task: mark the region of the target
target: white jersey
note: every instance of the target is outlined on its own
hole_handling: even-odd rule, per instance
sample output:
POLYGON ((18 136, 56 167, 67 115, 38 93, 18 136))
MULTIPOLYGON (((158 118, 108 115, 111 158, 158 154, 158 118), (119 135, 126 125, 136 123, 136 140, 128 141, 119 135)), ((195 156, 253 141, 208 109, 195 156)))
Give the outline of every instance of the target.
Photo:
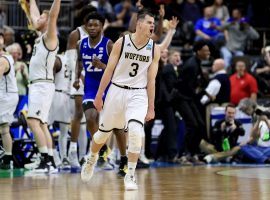
POLYGON ((29 79, 31 84, 31 81, 40 81, 38 80, 44 81, 48 81, 52 82, 54 80, 53 71, 55 59, 58 50, 58 46, 53 50, 52 51, 47 48, 45 44, 44 38, 44 34, 42 35, 36 39, 32 55, 30 62, 29 71, 29 79))
POLYGON ((15 74, 14 61, 12 56, 10 55, 3 55, 0 57, 4 57, 8 62, 10 67, 8 72, 4 74, 0 80, 0 94, 11 93, 17 93, 18 91, 16 78, 15 74))
POLYGON ((85 37, 87 37, 89 35, 87 31, 85 29, 83 25, 79 27, 77 27, 77 29, 79 32, 80 37, 78 41, 84 38, 85 37))
POLYGON ((119 61, 116 67, 112 78, 112 82, 119 85, 140 88, 147 87, 147 75, 148 69, 153 60, 154 50, 154 43, 152 39, 149 39, 148 43, 143 47, 139 49, 135 46, 131 39, 131 35, 125 35, 123 38, 123 42, 120 56, 119 61))
POLYGON ((69 87, 70 77, 68 69, 67 71, 66 62, 66 57, 63 55, 57 55, 61 62, 61 70, 55 74, 55 90, 66 92, 69 92, 69 87))

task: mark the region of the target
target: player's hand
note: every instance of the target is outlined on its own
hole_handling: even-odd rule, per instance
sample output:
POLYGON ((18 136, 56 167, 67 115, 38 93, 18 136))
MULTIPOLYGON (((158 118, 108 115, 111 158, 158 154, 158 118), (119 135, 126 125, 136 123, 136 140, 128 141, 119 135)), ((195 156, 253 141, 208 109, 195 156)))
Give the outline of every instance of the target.
POLYGON ((145 121, 149 121, 155 118, 155 113, 154 109, 148 109, 146 117, 145 116, 145 121))
POLYGON ((103 106, 103 101, 101 96, 101 98, 97 96, 96 97, 93 103, 98 112, 100 112, 102 110, 103 106))
POLYGON ((80 87, 80 83, 79 80, 75 80, 73 84, 73 86, 77 91, 80 87))
POLYGON ((93 56, 92 65, 95 67, 101 69, 105 69, 106 64, 105 66, 105 64, 101 62, 99 58, 95 56, 94 58, 93 56))
POLYGON ((165 9, 163 4, 160 5, 159 14, 161 18, 164 18, 165 14, 165 9))
POLYGON ((178 18, 173 16, 171 20, 169 22, 169 28, 172 29, 176 29, 177 26, 179 22, 178 18))

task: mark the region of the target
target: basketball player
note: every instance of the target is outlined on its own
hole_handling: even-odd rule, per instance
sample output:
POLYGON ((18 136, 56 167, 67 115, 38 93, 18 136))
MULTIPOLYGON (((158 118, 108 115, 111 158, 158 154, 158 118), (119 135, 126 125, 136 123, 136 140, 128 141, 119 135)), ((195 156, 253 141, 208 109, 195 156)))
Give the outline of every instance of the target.
POLYGON ((128 148, 128 171, 124 180, 126 190, 136 190, 138 187, 135 181, 135 170, 142 143, 143 126, 144 122, 153 119, 155 115, 154 107, 155 87, 155 79, 157 72, 160 55, 160 51, 159 47, 155 45, 153 41, 150 37, 154 30, 154 18, 151 13, 145 10, 140 10, 138 15, 135 33, 124 37, 117 40, 112 49, 107 66, 101 81, 94 103, 97 111, 101 112, 99 125, 99 129, 94 135, 90 154, 86 163, 82 166, 81 177, 83 181, 89 181, 93 174, 94 168, 97 158, 98 151, 110 136, 113 129, 116 128, 121 129, 127 126, 129 135, 128 148), (112 81, 103 106, 103 94, 110 81, 112 81))
MULTIPOLYGON (((64 168, 68 168, 70 167, 69 162, 67 158, 67 146, 68 132, 70 121, 70 100, 69 89, 70 77, 69 72, 66 67, 66 60, 64 55, 62 55, 58 54, 56 58, 54 65, 55 77, 54 75, 55 81, 55 92, 49 115, 49 124, 53 124, 55 122, 59 123, 60 132, 61 132, 58 138, 61 161, 59 164, 62 164, 63 169, 64 168)), ((58 158, 54 154, 54 159, 58 158)), ((59 152, 55 152, 53 153, 58 153, 59 152)))
MULTIPOLYGON (((9 125, 13 119, 13 114, 15 111, 19 100, 17 84, 15 75, 14 62, 12 56, 3 53, 0 57, 0 133, 2 140, 3 146, 5 151, 4 156, 0 161, 0 169, 10 169, 12 158, 12 138, 11 138, 9 125)), ((1 37, 3 35, 0 33, 1 37)))
MULTIPOLYGON (((78 64, 76 70, 76 79, 73 86, 77 89, 80 87, 79 82, 81 72, 83 66, 85 71, 84 86, 83 108, 85 113, 87 123, 87 127, 93 138, 94 133, 98 130, 99 115, 93 104, 94 99, 96 95, 100 81, 102 77, 104 70, 108 61, 109 54, 111 53, 113 42, 109 39, 103 36, 102 33, 103 27, 105 20, 102 16, 95 12, 91 12, 85 19, 87 22, 86 28, 90 36, 84 38, 79 42, 78 47, 78 64)), ((123 130, 114 130, 117 141, 120 146, 121 160, 118 174, 124 176, 125 174, 124 167, 127 162, 126 153, 126 144, 124 132, 123 130)), ((106 145, 104 145, 103 149, 106 150, 106 145)), ((101 160, 104 162, 104 159, 101 160)))
POLYGON ((55 59, 58 49, 57 26, 57 20, 60 9, 61 0, 54 0, 52 5, 50 11, 43 11, 41 16, 36 3, 35 0, 30 0, 30 13, 32 22, 35 29, 40 32, 40 36, 36 40, 29 66, 29 78, 30 82, 29 91, 28 125, 33 133, 41 156, 39 166, 34 171, 40 173, 48 172, 55 169, 55 166, 53 158, 52 141, 47 125, 49 110, 51 106, 55 88, 53 71, 55 59))
MULTIPOLYGON (((77 146, 78 138, 80 143, 79 147, 80 149, 79 153, 81 158, 80 157, 80 161, 82 157, 86 152, 87 144, 85 118, 83 112, 82 104, 84 92, 84 85, 80 76, 79 81, 80 87, 77 91, 73 86, 75 79, 75 71, 78 54, 77 56, 77 42, 83 38, 88 36, 86 29, 86 23, 84 20, 84 23, 71 32, 68 39, 66 55, 67 68, 70 70, 71 79, 70 84, 70 96, 71 106, 70 104, 72 118, 71 123, 71 139, 70 143, 68 156, 71 167, 75 167, 76 168, 81 166, 78 161, 77 150, 77 146), (85 141, 81 143, 80 141, 85 141)), ((84 8, 81 14, 83 20, 89 12, 93 10, 93 7, 89 7, 84 8)))

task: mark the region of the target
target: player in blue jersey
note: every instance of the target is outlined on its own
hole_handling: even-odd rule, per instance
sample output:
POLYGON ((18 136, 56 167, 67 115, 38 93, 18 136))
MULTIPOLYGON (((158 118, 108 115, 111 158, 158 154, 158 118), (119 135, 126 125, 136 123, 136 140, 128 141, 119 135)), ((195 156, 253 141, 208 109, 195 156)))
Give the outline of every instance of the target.
MULTIPOLYGON (((109 55, 112 49, 113 43, 111 40, 103 36, 103 27, 105 20, 102 16, 95 12, 91 12, 85 19, 87 23, 85 27, 90 36, 81 39, 77 46, 78 52, 78 61, 76 67, 76 78, 73 86, 78 90, 80 86, 79 81, 82 69, 84 68, 85 71, 84 86, 83 107, 87 123, 87 128, 93 137, 93 134, 98 131, 99 125, 99 115, 93 104, 103 73, 108 61, 109 55)), ((118 144, 121 155, 121 160, 118 173, 121 177, 125 175, 125 166, 127 162, 126 151, 126 146, 125 135, 123 134, 123 130, 114 130, 118 144)), ((107 148, 105 144, 102 149, 101 154, 106 151, 107 148)), ((104 158, 100 157, 100 163, 104 162, 104 158)))

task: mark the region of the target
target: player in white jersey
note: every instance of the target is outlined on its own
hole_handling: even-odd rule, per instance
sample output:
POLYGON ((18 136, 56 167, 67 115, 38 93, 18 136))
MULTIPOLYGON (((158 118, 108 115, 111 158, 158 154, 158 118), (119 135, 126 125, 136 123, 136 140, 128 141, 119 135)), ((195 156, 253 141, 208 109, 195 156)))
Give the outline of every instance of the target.
POLYGON ((60 133, 58 140, 60 155, 61 159, 60 161, 58 152, 54 148, 54 157, 56 165, 61 164, 63 168, 70 168, 69 162, 67 158, 67 149, 68 131, 71 118, 70 117, 70 97, 69 93, 70 75, 69 71, 66 66, 66 57, 63 55, 57 55, 54 66, 55 76, 54 75, 55 81, 55 91, 52 104, 50 109, 49 118, 49 125, 51 125, 55 122, 59 123, 60 133))
POLYGON ((91 151, 86 163, 82 166, 81 177, 83 181, 89 181, 93 174, 94 168, 97 158, 98 151, 110 136, 113 128, 121 129, 126 126, 128 129, 129 138, 128 145, 128 171, 124 181, 126 190, 136 190, 138 187, 135 181, 135 170, 142 143, 143 126, 144 122, 153 119, 155 115, 154 107, 155 87, 155 79, 157 72, 160 55, 160 50, 150 37, 154 30, 154 17, 146 10, 138 11, 138 16, 135 34, 128 35, 116 41, 114 45, 105 71, 100 84, 99 89, 94 102, 96 109, 100 112, 100 121, 99 129, 95 134, 92 142, 91 151), (108 92, 103 107, 103 94, 110 81, 112 82, 108 92))
MULTIPOLYGON (((80 149, 79 156, 81 161, 82 157, 86 152, 86 150, 83 153, 83 149, 86 149, 87 143, 84 142, 87 140, 84 140, 86 132, 86 120, 83 111, 82 104, 84 92, 83 82, 82 80, 83 76, 81 77, 80 82, 80 87, 77 91, 73 86, 75 79, 75 72, 76 64, 78 56, 76 46, 77 48, 77 42, 83 38, 88 36, 86 29, 86 21, 79 27, 78 27, 70 33, 68 40, 66 54, 67 67, 70 71, 71 75, 70 87, 70 91, 71 105, 70 104, 72 118, 71 123, 71 139, 68 154, 68 158, 72 167, 79 167, 80 165, 78 161, 77 150, 77 142, 79 142, 79 151, 80 149)), ((93 7, 85 7, 81 14, 81 18, 84 18, 87 14, 93 10, 93 7)))
POLYGON ((52 5, 50 11, 43 11, 41 16, 36 3, 35 0, 30 0, 30 14, 33 25, 36 31, 39 31, 40 35, 36 40, 29 66, 29 79, 30 83, 29 90, 29 99, 28 124, 35 137, 36 142, 41 156, 41 161, 39 165, 35 170, 35 172, 47 172, 55 167, 53 158, 52 141, 47 125, 49 110, 51 106, 55 88, 53 71, 55 59, 58 49, 57 26, 57 20, 60 9, 61 0, 54 0, 52 5))
POLYGON ((12 157, 12 139, 10 133, 9 125, 13 120, 13 113, 15 112, 17 104, 19 99, 18 94, 17 82, 16 81, 14 65, 14 61, 11 55, 2 54, 4 55, 0 56, 0 133, 5 153, 4 157, 0 161, 0 168, 5 169, 9 169, 11 165, 12 157))

